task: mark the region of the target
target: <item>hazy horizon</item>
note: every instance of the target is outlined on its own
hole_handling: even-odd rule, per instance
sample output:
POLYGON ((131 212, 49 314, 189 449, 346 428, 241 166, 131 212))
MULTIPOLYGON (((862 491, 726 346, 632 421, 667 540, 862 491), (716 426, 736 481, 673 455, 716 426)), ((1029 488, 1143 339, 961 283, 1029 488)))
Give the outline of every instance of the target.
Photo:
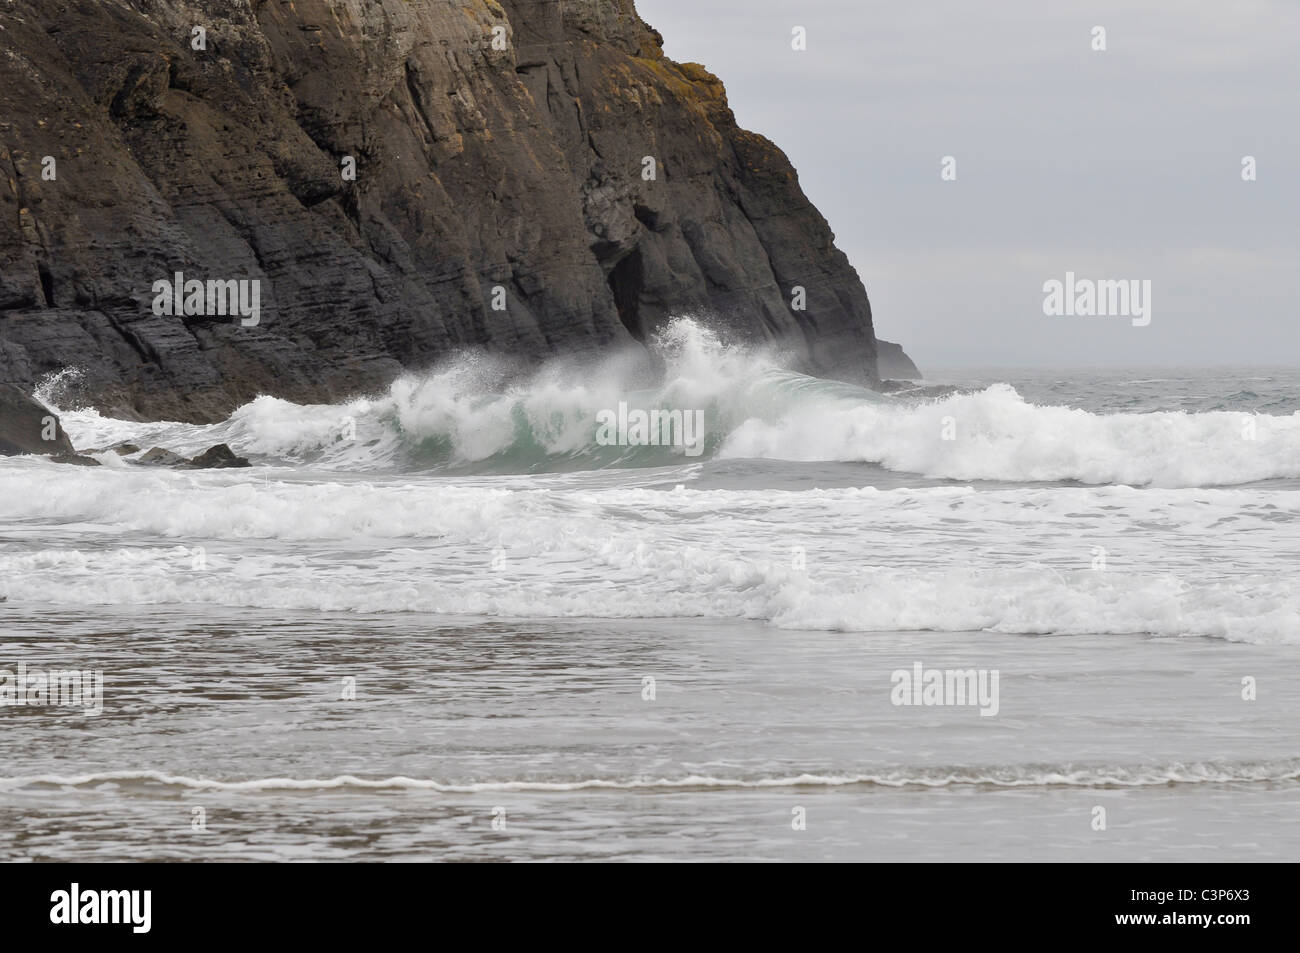
POLYGON ((797 7, 775 0, 636 0, 640 16, 662 33, 669 57, 701 63, 724 81, 739 124, 769 137, 792 159, 808 197, 826 216, 871 296, 878 337, 899 342, 920 366, 1289 366, 1300 365, 1300 335, 1290 329, 1298 190, 1292 177, 1300 138, 1285 117, 1300 114, 1296 64, 1289 39, 1300 25, 1300 6, 1257 0, 1228 9, 1205 2, 1065 2, 1047 7, 1019 0, 980 10, 954 0, 872 9, 844 0, 817 0, 797 7), (1137 328, 1125 317, 1047 317, 1042 284, 1069 271, 1082 278, 1150 280, 1153 288, 1151 324, 1137 328), (807 50, 790 48, 795 25, 807 30, 807 50), (956 158, 956 180, 939 177, 944 156, 956 158), (1257 180, 1242 180, 1244 156, 1255 157, 1257 180), (1106 51, 1092 50, 1094 26, 1105 27, 1106 51))

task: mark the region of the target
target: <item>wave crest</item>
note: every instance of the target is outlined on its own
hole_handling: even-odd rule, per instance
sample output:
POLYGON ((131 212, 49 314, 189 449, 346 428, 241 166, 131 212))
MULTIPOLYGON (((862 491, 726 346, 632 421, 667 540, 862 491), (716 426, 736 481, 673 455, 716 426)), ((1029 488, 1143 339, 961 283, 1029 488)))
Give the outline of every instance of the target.
POLYGON ((664 466, 714 457, 873 463, 894 471, 956 481, 1051 482, 1199 487, 1300 478, 1300 411, 1287 416, 1228 411, 1109 413, 1031 404, 1006 383, 925 401, 883 396, 853 385, 803 375, 785 368, 779 356, 765 350, 724 345, 715 333, 684 317, 666 326, 647 354, 624 352, 586 363, 557 359, 520 378, 508 360, 465 354, 429 372, 401 377, 385 393, 332 405, 299 405, 265 395, 239 408, 224 422, 206 426, 115 421, 86 410, 66 412, 64 422, 78 448, 101 448, 122 441, 192 453, 222 441, 256 462, 363 471, 408 470, 501 474, 664 466), (623 403, 631 409, 702 412, 705 430, 702 457, 693 457, 680 445, 603 445, 598 439, 600 414, 623 403))

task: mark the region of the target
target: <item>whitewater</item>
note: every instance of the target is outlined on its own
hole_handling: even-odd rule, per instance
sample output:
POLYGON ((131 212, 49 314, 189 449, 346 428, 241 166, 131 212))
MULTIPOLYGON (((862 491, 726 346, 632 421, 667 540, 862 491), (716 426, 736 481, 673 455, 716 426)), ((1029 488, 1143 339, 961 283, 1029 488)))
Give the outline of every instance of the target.
MULTIPOLYGON (((66 425, 82 445, 159 444, 189 454, 221 441, 264 465, 308 465, 355 472, 418 471, 464 474, 536 473, 689 463, 679 447, 599 447, 595 442, 598 412, 624 403, 649 408, 700 408, 707 415, 707 458, 869 463, 894 471, 956 481, 1068 482, 1185 488, 1300 479, 1300 399, 1293 390, 1294 375, 1224 377, 1221 396, 1165 389, 1166 410, 1151 409, 1149 392, 1170 380, 1089 380, 1069 403, 1032 403, 1004 381, 935 398, 884 396, 863 388, 785 370, 780 354, 724 345, 708 329, 684 318, 670 325, 655 342, 655 355, 664 362, 656 385, 632 389, 648 371, 634 354, 581 365, 557 360, 522 377, 509 361, 485 355, 467 355, 429 373, 399 378, 386 393, 335 405, 302 405, 260 396, 217 425, 134 424, 67 407, 66 425)), ((40 392, 53 407, 76 382, 76 369, 52 377, 40 392)), ((1046 394, 1061 394, 1060 380, 1046 394)))
MULTIPOLYGON (((1101 409, 1030 403, 1007 382, 959 389, 945 396, 889 396, 784 370, 775 356, 727 346, 695 322, 680 321, 658 343, 665 364, 657 387, 628 388, 637 370, 627 359, 611 359, 580 374, 559 364, 503 384, 508 365, 480 355, 393 384, 388 393, 332 406, 302 406, 262 396, 218 424, 134 423, 62 407, 64 424, 80 449, 133 443, 137 453, 99 452, 102 469, 77 469, 26 459, 0 467, 0 515, 24 541, 0 552, 1 594, 20 604, 189 604, 332 611, 451 613, 519 617, 705 617, 758 619, 781 627, 872 631, 902 630, 1131 633, 1279 642, 1300 642, 1295 553, 1300 531, 1300 414, 1290 380, 1270 380, 1276 396, 1235 389, 1214 403, 1241 409, 1113 411, 1108 407, 1163 382, 1138 379, 1090 401, 1101 409), (621 403, 658 408, 702 408, 707 422, 707 456, 698 462, 674 446, 599 446, 593 439, 598 411, 621 403), (252 472, 181 473, 129 464, 153 445, 191 455, 221 441, 255 463, 252 472), (206 570, 191 572, 191 551, 201 546, 206 570), (340 556, 347 552, 365 561, 364 572, 340 556)), ((42 393, 53 404, 67 380, 53 380, 42 393)))
POLYGON ((0 853, 8 859, 70 859, 57 824, 88 813, 104 819, 96 855, 108 859, 178 858, 852 858, 893 856, 909 831, 936 853, 954 838, 1027 860, 1067 842, 1087 856, 1180 859, 1245 838, 1266 856, 1294 851, 1300 836, 1251 841, 1262 817, 1292 815, 1300 797, 1293 720, 1300 674, 1300 371, 1284 368, 954 370, 888 395, 802 373, 781 353, 726 345, 699 322, 679 319, 644 352, 522 369, 503 359, 471 353, 338 404, 305 406, 262 395, 215 424, 122 421, 82 405, 77 368, 49 377, 38 392, 96 468, 0 458, 0 666, 68 663, 105 671, 105 715, 1 710, 0 853), (888 673, 914 663, 1002 671, 1002 713, 891 707, 888 673), (598 415, 619 406, 703 412, 703 450, 599 443, 598 415), (210 471, 149 468, 133 462, 155 445, 188 455, 225 442, 252 467, 210 471), (1099 802, 1130 824, 1124 852, 1088 826, 1099 802), (178 843, 193 805, 206 807, 222 837, 178 843), (799 838, 788 819, 805 802, 815 805, 823 835, 799 838), (519 819, 507 838, 490 826, 496 807, 519 819), (304 828, 329 822, 353 834, 307 838, 304 828), (356 700, 339 701, 343 677, 355 677, 356 700))

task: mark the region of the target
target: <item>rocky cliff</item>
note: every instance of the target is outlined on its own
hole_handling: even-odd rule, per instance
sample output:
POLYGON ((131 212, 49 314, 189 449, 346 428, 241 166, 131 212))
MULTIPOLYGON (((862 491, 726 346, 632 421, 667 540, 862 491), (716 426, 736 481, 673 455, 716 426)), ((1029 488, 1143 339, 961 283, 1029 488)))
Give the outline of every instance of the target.
POLYGON ((899 344, 878 339, 876 343, 877 357, 877 370, 880 377, 885 379, 922 380, 921 372, 899 344))
POLYGON ((0 6, 0 380, 25 385, 66 366, 80 367, 85 399, 118 416, 210 421, 260 393, 321 402, 384 385, 404 368, 418 368, 463 345, 536 357, 593 350, 644 338, 671 314, 703 312, 737 338, 786 342, 818 373, 874 383, 877 351, 864 287, 778 147, 737 127, 720 81, 701 67, 665 59, 660 38, 625 0, 11 0, 0 6), (195 308, 161 314, 155 284, 180 272, 187 281, 259 282, 258 323, 195 308), (794 308, 798 287, 806 293, 806 310, 794 308))

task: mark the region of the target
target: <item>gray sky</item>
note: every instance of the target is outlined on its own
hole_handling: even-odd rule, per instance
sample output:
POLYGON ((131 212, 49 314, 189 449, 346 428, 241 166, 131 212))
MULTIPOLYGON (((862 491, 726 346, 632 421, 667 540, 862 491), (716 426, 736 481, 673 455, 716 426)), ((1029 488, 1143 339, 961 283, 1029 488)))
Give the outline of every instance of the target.
POLYGON ((740 125, 769 136, 789 155, 809 196, 827 218, 870 293, 879 337, 901 342, 921 367, 967 364, 1091 365, 1300 364, 1300 311, 1295 290, 1300 271, 1300 0, 904 0, 636 0, 641 17, 663 33, 668 56, 701 63, 723 79, 740 125), (1082 278, 1152 280, 1152 319, 1139 328, 1123 317, 1045 317, 1043 283, 1069 270, 1082 278), (941 181, 939 164, 947 154, 956 157, 957 181, 941 181), (1257 181, 1242 181, 1241 162, 1247 154, 1257 159, 1257 181), (791 50, 791 29, 806 27, 808 51, 791 50), (1107 51, 1092 51, 1092 27, 1105 26, 1107 51))

